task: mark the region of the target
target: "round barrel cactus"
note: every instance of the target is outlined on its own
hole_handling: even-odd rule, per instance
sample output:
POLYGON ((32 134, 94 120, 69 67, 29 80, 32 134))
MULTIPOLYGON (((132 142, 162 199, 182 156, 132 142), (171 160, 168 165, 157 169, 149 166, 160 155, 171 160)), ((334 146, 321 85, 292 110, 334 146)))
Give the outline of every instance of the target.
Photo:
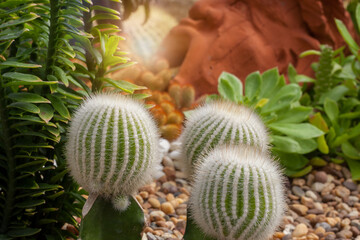
POLYGON ((268 154, 261 152, 257 149, 250 146, 243 145, 239 146, 224 146, 217 148, 209 153, 197 168, 192 195, 190 199, 191 216, 206 234, 217 239, 229 239, 258 240, 267 239, 272 235, 282 219, 285 204, 282 177, 278 167, 268 154))
POLYGON ((141 103, 131 98, 117 94, 100 94, 91 97, 84 102, 75 113, 69 127, 68 137, 68 141, 66 145, 66 156, 71 173, 77 182, 86 190, 92 193, 97 193, 106 196, 126 195, 130 194, 147 181, 151 179, 152 171, 156 168, 159 163, 158 152, 158 142, 159 138, 156 126, 150 114, 141 103))
POLYGON ((264 124, 256 113, 247 107, 226 101, 216 101, 207 104, 194 110, 188 119, 181 137, 182 143, 182 154, 185 161, 186 172, 191 174, 193 170, 193 167, 197 162, 200 156, 217 146, 225 144, 237 144, 242 143, 254 146, 265 152, 268 148, 268 137, 266 128, 264 124))

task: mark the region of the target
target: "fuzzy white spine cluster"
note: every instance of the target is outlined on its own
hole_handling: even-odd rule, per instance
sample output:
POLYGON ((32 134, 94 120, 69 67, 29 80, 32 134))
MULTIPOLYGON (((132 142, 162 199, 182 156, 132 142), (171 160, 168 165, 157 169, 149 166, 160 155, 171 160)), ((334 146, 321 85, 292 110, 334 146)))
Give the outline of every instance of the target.
POLYGON ((267 130, 260 118, 256 113, 247 107, 226 101, 215 101, 198 108, 192 112, 191 116, 187 120, 181 138, 183 143, 182 146, 182 151, 186 172, 192 174, 194 165, 196 165, 198 160, 203 154, 216 147, 225 144, 237 144, 241 143, 257 147, 261 151, 267 151, 269 143, 267 130))
POLYGON ((209 153, 201 162, 197 169, 190 204, 192 216, 202 229, 204 233, 221 240, 259 240, 268 239, 274 232, 281 221, 283 214, 285 203, 281 174, 278 165, 270 157, 267 153, 263 153, 251 146, 243 145, 236 146, 225 146, 219 147, 209 153))
POLYGON ((78 109, 74 115, 69 127, 68 136, 68 141, 66 145, 66 156, 71 174, 78 183, 86 190, 92 193, 100 194, 106 197, 131 194, 138 188, 151 179, 152 171, 156 168, 159 163, 158 143, 159 139, 157 128, 150 114, 141 103, 128 97, 117 94, 99 94, 91 97, 85 101, 78 109))

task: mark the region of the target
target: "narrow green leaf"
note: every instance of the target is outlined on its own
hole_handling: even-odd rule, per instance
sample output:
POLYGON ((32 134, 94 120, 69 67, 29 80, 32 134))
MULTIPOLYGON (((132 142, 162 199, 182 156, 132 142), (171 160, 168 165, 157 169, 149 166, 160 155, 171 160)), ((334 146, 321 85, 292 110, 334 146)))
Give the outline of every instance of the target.
POLYGON ((39 199, 35 200, 30 200, 18 203, 17 205, 16 203, 16 207, 21 208, 30 208, 44 204, 45 204, 45 200, 43 199, 39 199))
POLYGON ((119 27, 113 24, 99 24, 95 26, 94 27, 94 28, 103 29, 118 29, 119 27))
POLYGON ((55 74, 65 85, 65 86, 69 86, 68 78, 67 77, 65 72, 60 68, 56 66, 52 66, 53 70, 54 70, 55 74))
POLYGON ((328 92, 325 93, 321 95, 319 102, 321 104, 323 104, 326 98, 328 98, 336 102, 342 98, 349 90, 346 86, 342 85, 340 85, 335 87, 328 92))
POLYGON ((288 76, 290 83, 294 83, 298 82, 296 80, 297 72, 293 65, 290 63, 288 67, 288 76))
POLYGON ((131 66, 137 64, 137 62, 127 62, 129 63, 125 63, 111 68, 105 73, 108 74, 115 71, 131 66))
POLYGON ((6 107, 11 108, 18 108, 24 110, 28 112, 34 113, 36 114, 40 112, 40 109, 35 105, 31 103, 25 102, 15 102, 10 104, 6 107))
POLYGON ((8 72, 4 74, 3 73, 3 77, 15 80, 17 80, 25 82, 41 82, 42 80, 38 77, 34 75, 30 74, 26 74, 17 72, 8 72))
POLYGON ((27 68, 38 68, 43 66, 36 64, 31 64, 19 62, 11 61, 7 61, 0 63, 0 66, 9 67, 27 68))
POLYGON ((250 74, 246 77, 245 84, 245 95, 249 101, 252 101, 255 97, 259 91, 261 87, 262 83, 262 81, 260 73, 258 71, 250 74))
POLYGON ((351 171, 353 181, 354 180, 360 180, 360 161, 356 160, 347 159, 347 162, 351 171))
POLYGON ((356 160, 360 160, 360 151, 355 148, 350 142, 347 141, 341 144, 341 148, 346 157, 356 160))
MULTIPOLYGON (((5 41, 15 39, 21 36, 24 32, 28 32, 29 30, 30 29, 24 28, 16 31, 12 30, 12 31, 6 34, 1 33, 0 36, 0 41, 5 41)), ((5 29, 4 33, 6 31, 5 29)))
POLYGON ((308 50, 303 52, 298 56, 301 58, 312 55, 316 55, 319 56, 321 55, 320 51, 314 50, 308 50))
POLYGON ((38 115, 39 115, 39 117, 47 123, 53 118, 54 114, 54 109, 48 104, 41 104, 40 106, 39 104, 40 111, 38 115))
POLYGON ((8 27, 17 25, 31 21, 39 17, 37 14, 33 13, 29 13, 29 14, 22 16, 22 17, 15 20, 6 21, 5 23, 1 24, 0 25, 0 29, 6 28, 8 27))
POLYGON ((324 108, 325 112, 329 118, 331 122, 335 122, 337 120, 339 113, 339 108, 336 102, 328 98, 326 98, 324 104, 324 108))
POLYGON ((132 93, 136 90, 139 90, 146 89, 146 87, 136 85, 126 81, 121 80, 117 81, 113 80, 109 78, 101 78, 101 80, 107 82, 117 88, 122 90, 123 91, 128 93, 132 93))
POLYGON ((293 123, 273 123, 268 125, 269 128, 289 136, 293 136, 300 139, 308 139, 318 137, 324 134, 324 132, 323 132, 314 126, 310 124, 306 123, 297 123, 299 124, 293 123))
POLYGON ((58 56, 55 58, 57 58, 59 62, 71 68, 73 72, 74 71, 75 71, 76 68, 73 62, 69 60, 69 59, 62 56, 58 56))
POLYGON ((12 229, 7 232, 7 235, 14 238, 23 237, 27 237, 32 236, 40 232, 42 230, 39 228, 15 228, 17 229, 12 229))
POLYGON ((110 13, 117 15, 119 15, 121 14, 117 11, 113 9, 106 7, 98 5, 93 5, 92 7, 91 5, 91 10, 97 10, 110 13))
POLYGON ((90 20, 90 22, 92 22, 98 20, 112 20, 110 19, 116 20, 120 20, 120 17, 116 15, 107 13, 99 13, 101 14, 97 14, 93 16, 90 20))
POLYGON ((19 92, 17 93, 12 93, 8 95, 9 98, 14 100, 17 101, 22 102, 39 103, 50 103, 50 101, 41 96, 37 94, 24 92, 19 92))
POLYGON ((53 95, 48 95, 49 100, 51 101, 52 105, 57 112, 63 117, 67 119, 70 119, 70 114, 68 110, 62 101, 57 97, 53 95))
POLYGON ((349 47, 351 52, 356 56, 357 56, 359 50, 359 46, 358 45, 352 37, 351 35, 342 21, 338 19, 335 19, 335 22, 339 31, 346 43, 347 43, 349 47))
POLYGON ((287 171, 285 171, 286 174, 291 177, 295 178, 302 177, 306 175, 311 172, 313 167, 310 165, 308 166, 303 169, 302 170, 291 173, 287 171))

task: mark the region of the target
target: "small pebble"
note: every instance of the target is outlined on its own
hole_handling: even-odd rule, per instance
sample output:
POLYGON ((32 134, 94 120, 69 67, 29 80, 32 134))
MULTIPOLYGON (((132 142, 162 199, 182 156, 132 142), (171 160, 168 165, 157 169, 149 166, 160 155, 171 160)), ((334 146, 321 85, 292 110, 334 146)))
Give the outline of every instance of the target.
POLYGON ((315 177, 315 181, 318 182, 322 183, 326 183, 327 181, 328 176, 327 175, 324 171, 318 171, 320 172, 316 172, 315 177))
POLYGON ((293 237, 300 237, 304 236, 308 233, 308 229, 306 225, 302 223, 300 224, 298 224, 295 228, 292 234, 293 237))
POLYGON ((166 202, 162 204, 161 205, 161 210, 166 214, 171 214, 175 212, 175 210, 171 203, 167 202, 166 202))

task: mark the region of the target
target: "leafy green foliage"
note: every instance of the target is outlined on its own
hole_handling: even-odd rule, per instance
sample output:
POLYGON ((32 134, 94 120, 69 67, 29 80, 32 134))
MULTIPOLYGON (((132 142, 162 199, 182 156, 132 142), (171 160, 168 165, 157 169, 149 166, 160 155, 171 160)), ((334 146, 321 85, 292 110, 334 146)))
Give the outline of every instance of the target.
MULTIPOLYGON (((241 81, 233 75, 226 73, 222 73, 219 79, 218 89, 221 97, 245 105, 254 109, 259 114, 270 131, 270 140, 273 146, 272 151, 279 157, 281 162, 286 168, 286 173, 291 176, 304 170, 308 171, 308 161, 303 155, 311 152, 317 149, 317 145, 316 138, 325 134, 321 130, 306 122, 313 111, 312 107, 301 106, 300 101, 302 94, 301 87, 296 83, 285 84, 285 77, 279 75, 278 70, 275 68, 267 71, 262 74, 255 72, 248 75, 245 81, 245 85, 244 94, 242 91, 243 87, 241 81)), ((213 94, 209 99, 216 98, 213 94)), ((299 77, 298 81, 302 81, 299 77)))
MULTIPOLYGON (((360 48, 341 21, 336 19, 336 23, 339 30, 350 50, 351 55, 345 57, 344 47, 333 51, 329 46, 321 46, 319 51, 310 52, 320 56, 319 63, 314 64, 314 69, 316 73, 316 80, 314 83, 314 90, 303 96, 311 99, 306 103, 318 109, 318 113, 311 117, 310 122, 318 128, 326 132, 326 136, 320 136, 317 140, 319 153, 328 154, 330 158, 337 162, 342 159, 348 163, 354 179, 360 180, 360 154, 359 150, 360 132, 360 66, 360 56, 358 52, 360 48), (325 73, 327 78, 323 78, 325 73)), ((356 9, 360 10, 360 4, 356 9)), ((360 18, 360 15, 356 17, 360 18)))
POLYGON ((78 227, 75 217, 80 217, 84 199, 81 195, 86 194, 69 176, 62 150, 65 140, 67 125, 73 111, 85 97, 93 92, 86 84, 87 79, 93 82, 93 91, 100 91, 107 86, 129 93, 142 88, 125 82, 117 82, 105 77, 109 71, 128 66, 130 62, 117 47, 120 37, 111 34, 119 32, 118 27, 99 25, 93 28, 87 28, 95 19, 87 18, 91 11, 89 1, 84 5, 81 0, 47 0, 21 1, 6 0, 0 3, 0 205, 0 236, 5 238, 22 237, 31 237, 37 239, 64 239, 68 237, 77 238, 70 232, 62 229, 65 223, 78 227), (78 30, 82 28, 86 31, 78 30))
POLYGON ((76 82, 86 89, 88 93, 91 90, 84 86, 81 79, 85 78, 89 80, 92 87, 92 91, 101 91, 105 88, 110 88, 127 93, 131 94, 136 90, 144 89, 144 87, 138 86, 125 81, 119 80, 116 81, 106 76, 114 71, 118 70, 131 65, 135 63, 125 56, 126 52, 121 51, 118 46, 120 41, 125 39, 115 34, 121 31, 118 26, 111 24, 99 24, 95 25, 95 22, 100 19, 103 20, 120 19, 120 13, 113 9, 98 5, 94 5, 90 8, 92 11, 97 10, 105 11, 106 13, 97 14, 91 17, 91 12, 85 12, 84 15, 85 30, 89 32, 93 38, 89 38, 78 36, 76 39, 82 48, 78 51, 76 51, 76 57, 79 62, 74 64, 77 73, 73 75, 76 82))

